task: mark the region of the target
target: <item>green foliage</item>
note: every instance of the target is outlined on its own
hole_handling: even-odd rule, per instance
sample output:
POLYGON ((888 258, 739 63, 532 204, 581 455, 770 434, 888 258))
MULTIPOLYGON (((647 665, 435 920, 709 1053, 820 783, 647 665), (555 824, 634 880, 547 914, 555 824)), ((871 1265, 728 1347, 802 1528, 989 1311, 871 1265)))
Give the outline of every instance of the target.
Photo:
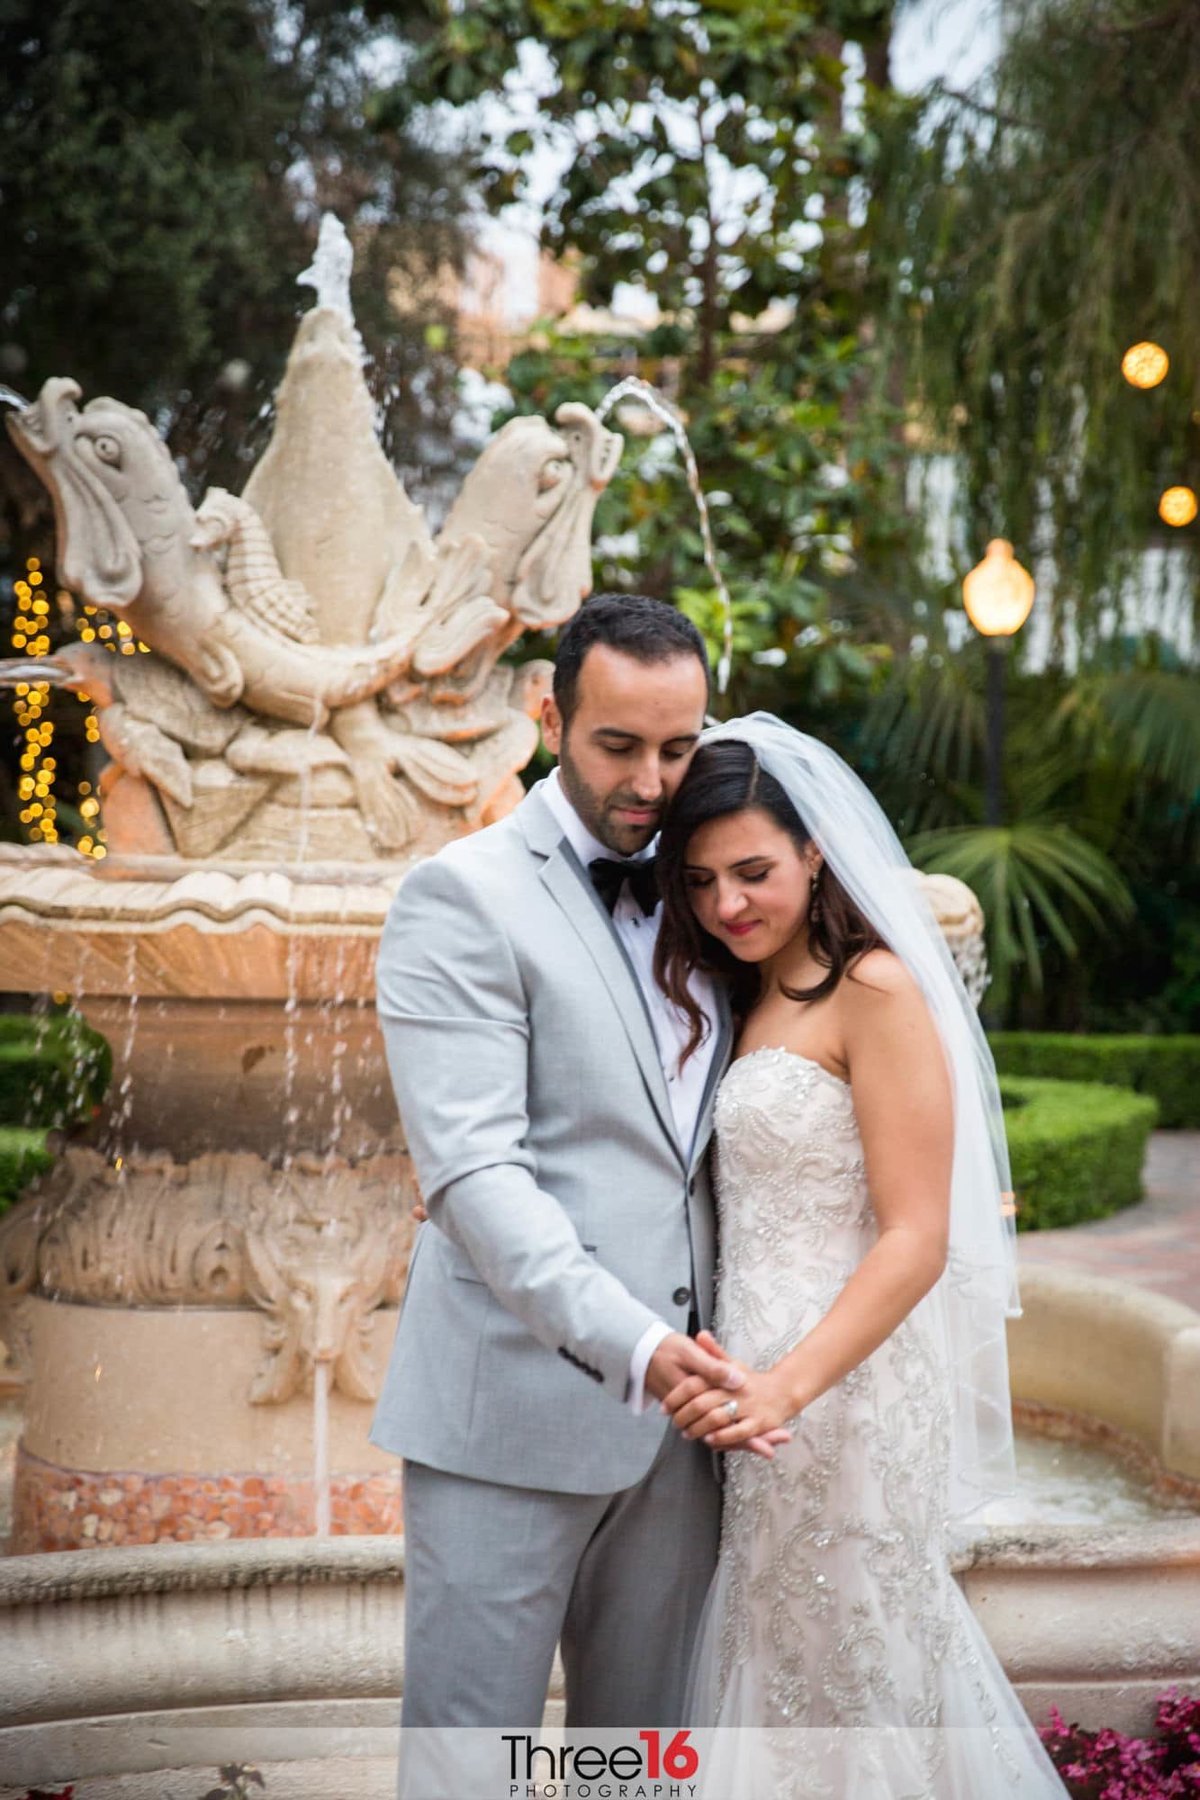
POLYGON ((112 1058, 108 1042, 76 1015, 40 1016, 0 1014, 0 1125, 45 1130, 67 1126, 87 1117, 101 1100, 111 1078, 112 1058))
POLYGON ((994 985, 989 1002, 1001 1007, 1009 994, 1016 965, 1021 962, 1032 984, 1040 989, 1043 978, 1041 938, 1047 934, 1069 959, 1079 957, 1079 941, 1068 918, 1072 911, 1097 933, 1132 914, 1129 891, 1113 863, 1062 819, 1055 823, 1024 822, 1008 826, 956 827, 922 833, 909 843, 910 853, 921 868, 957 876, 976 892, 988 923, 988 950, 994 985))
MULTIPOLYGON (((263 0, 11 0, 0 12, 0 224, 5 244, 6 303, 0 321, 0 377, 31 393, 50 374, 72 374, 88 396, 110 393, 149 412, 198 478, 240 487, 246 471, 239 458, 263 400, 269 400, 303 300, 295 277, 310 262, 319 208, 333 207, 356 236, 360 258, 356 289, 365 337, 389 376, 405 375, 417 362, 441 377, 416 402, 407 382, 392 426, 408 442, 438 409, 444 427, 455 399, 453 358, 431 359, 419 333, 436 313, 432 279, 438 263, 461 254, 460 204, 454 159, 410 135, 366 127, 364 58, 377 43, 422 26, 419 0, 383 7, 318 0, 297 11, 263 0), (396 264, 425 278, 424 315, 406 323, 385 303, 383 271, 396 264)), ((40 492, 8 451, 23 488, 40 492)))
MULTIPOLYGON (((850 629, 855 592, 881 596, 906 560, 911 528, 902 500, 902 455, 870 338, 866 277, 850 216, 873 178, 875 88, 869 85, 862 119, 849 120, 843 107, 844 39, 851 35, 871 53, 887 43, 891 4, 731 5, 582 4, 580 0, 484 0, 466 10, 445 2, 433 8, 439 27, 407 76, 402 96, 380 96, 375 116, 404 118, 416 98, 462 106, 492 92, 520 66, 522 43, 536 40, 550 67, 527 127, 505 139, 480 135, 474 149, 477 186, 494 208, 526 197, 533 145, 561 158, 563 178, 545 206, 542 241, 578 273, 580 300, 604 308, 621 282, 634 282, 655 302, 657 321, 641 330, 578 331, 549 321, 504 373, 518 411, 550 412, 567 397, 595 404, 621 376, 634 370, 661 387, 682 411, 710 501, 718 559, 733 596, 738 624, 738 674, 729 710, 777 699, 782 679, 794 704, 829 706, 864 691, 890 652, 878 637, 850 629), (787 673, 764 675, 751 659, 765 650, 787 673)), ((637 436, 636 403, 616 419, 628 432, 624 463, 597 513, 597 585, 645 590, 684 605, 717 648, 721 622, 683 469, 670 436, 637 436)))
POLYGON ((1147 1139, 1156 1122, 1157 1104, 1151 1097, 1100 1085, 1005 1075, 1001 1080, 1019 1230, 1055 1229, 1106 1216, 1140 1200, 1141 1174, 1147 1139))
POLYGON ((1151 1037, 1128 1035, 1094 1036, 1053 1033, 1000 1032, 992 1035, 990 1041, 1001 1077, 1018 1076, 1045 1077, 1064 1081, 1098 1083, 1151 1096, 1158 1106, 1160 1128, 1200 1129, 1200 1036, 1151 1037))
MULTIPOLYGON (((1026 561, 1041 547, 1052 550, 1056 643, 1060 649, 1077 629, 1086 641, 1103 634, 1103 605, 1116 599, 1140 552, 1160 533, 1155 508, 1163 487, 1200 477, 1200 318, 1194 300, 1200 277, 1200 8, 1184 0, 1016 0, 1005 8, 1005 41, 998 62, 967 95, 936 87, 887 139, 872 248, 892 337, 903 359, 907 386, 933 446, 955 454, 962 477, 958 502, 970 546, 998 533, 1013 540, 1026 561), (1123 351, 1143 338, 1161 342, 1173 361, 1168 379, 1152 392, 1136 391, 1120 375, 1123 351)), ((1182 558, 1194 588, 1200 537, 1196 527, 1161 533, 1182 558)))
POLYGON ((921 865, 956 874, 976 889, 985 909, 993 981, 987 1008, 1010 1022, 1186 1030, 1190 990, 1183 972, 1200 815, 1200 742, 1195 729, 1195 679, 1154 639, 1116 645, 1069 681, 1061 670, 1009 671, 1002 830, 981 825, 984 754, 984 654, 975 640, 953 657, 936 625, 926 616, 927 647, 919 654, 898 654, 881 689, 868 702, 850 751, 921 865), (1102 1021, 1097 1005, 1127 1008, 1102 1021))
POLYGON ((0 1215, 5 1212, 34 1178, 51 1167, 55 1156, 46 1146, 46 1133, 44 1129, 32 1129, 0 1124, 0 1215))

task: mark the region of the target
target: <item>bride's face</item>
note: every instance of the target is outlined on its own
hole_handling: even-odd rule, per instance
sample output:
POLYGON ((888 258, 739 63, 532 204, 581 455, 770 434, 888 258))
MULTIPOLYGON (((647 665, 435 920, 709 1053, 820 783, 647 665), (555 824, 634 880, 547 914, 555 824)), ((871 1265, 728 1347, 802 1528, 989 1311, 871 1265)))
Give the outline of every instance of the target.
POLYGON ((693 909, 700 925, 742 961, 760 962, 770 958, 791 942, 806 924, 813 878, 820 865, 820 853, 811 843, 803 848, 763 810, 753 808, 708 822, 694 833, 687 847, 685 873, 693 909))

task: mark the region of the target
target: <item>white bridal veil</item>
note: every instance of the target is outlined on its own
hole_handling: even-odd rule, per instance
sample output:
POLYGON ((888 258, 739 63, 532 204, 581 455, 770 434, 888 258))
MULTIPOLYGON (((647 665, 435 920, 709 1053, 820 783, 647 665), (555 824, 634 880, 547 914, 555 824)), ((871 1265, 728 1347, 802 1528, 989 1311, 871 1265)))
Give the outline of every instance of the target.
POLYGON ((955 1121, 948 1262, 942 1281, 950 1365, 956 1382, 950 1499, 951 1517, 961 1520, 1013 1488, 1013 1451, 1004 1318, 1019 1314, 1010 1173, 1001 1104, 993 1058, 978 1017, 898 838, 867 788, 832 749, 763 712, 706 729, 702 744, 733 738, 748 744, 760 765, 781 784, 847 894, 918 982, 940 1033, 952 1077, 955 1121))

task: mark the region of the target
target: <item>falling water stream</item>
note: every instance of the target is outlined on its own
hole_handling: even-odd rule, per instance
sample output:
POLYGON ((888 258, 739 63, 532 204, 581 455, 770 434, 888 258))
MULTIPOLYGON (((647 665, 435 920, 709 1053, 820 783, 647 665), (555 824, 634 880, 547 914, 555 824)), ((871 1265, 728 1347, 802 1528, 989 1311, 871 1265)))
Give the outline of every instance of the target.
POLYGON ((720 694, 725 695, 731 671, 733 647, 733 610, 731 596, 717 561, 707 500, 702 488, 695 456, 682 419, 677 410, 660 391, 640 377, 630 375, 617 383, 602 399, 596 409, 596 417, 602 421, 625 398, 636 397, 671 431, 683 460, 687 482, 695 502, 699 519, 704 561, 721 601, 723 610, 723 645, 717 668, 717 687, 720 694))
POLYGON ((331 1507, 328 1430, 328 1401, 330 1364, 324 1360, 316 1360, 313 1367, 313 1471, 314 1493, 314 1530, 317 1537, 328 1537, 331 1527, 331 1507))

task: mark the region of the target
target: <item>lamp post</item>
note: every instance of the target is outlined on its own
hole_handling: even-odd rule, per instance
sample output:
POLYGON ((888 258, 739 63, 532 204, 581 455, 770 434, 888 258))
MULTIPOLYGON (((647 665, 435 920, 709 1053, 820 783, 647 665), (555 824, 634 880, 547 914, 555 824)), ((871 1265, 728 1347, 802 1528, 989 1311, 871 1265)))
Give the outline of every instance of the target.
POLYGON ((988 542, 983 560, 963 578, 963 604, 974 627, 986 638, 987 702, 985 817, 987 825, 998 826, 1001 822, 1001 779, 1004 727, 1005 642, 1023 626, 1032 608, 1035 586, 1032 576, 1016 561, 1011 543, 1001 538, 988 542))

